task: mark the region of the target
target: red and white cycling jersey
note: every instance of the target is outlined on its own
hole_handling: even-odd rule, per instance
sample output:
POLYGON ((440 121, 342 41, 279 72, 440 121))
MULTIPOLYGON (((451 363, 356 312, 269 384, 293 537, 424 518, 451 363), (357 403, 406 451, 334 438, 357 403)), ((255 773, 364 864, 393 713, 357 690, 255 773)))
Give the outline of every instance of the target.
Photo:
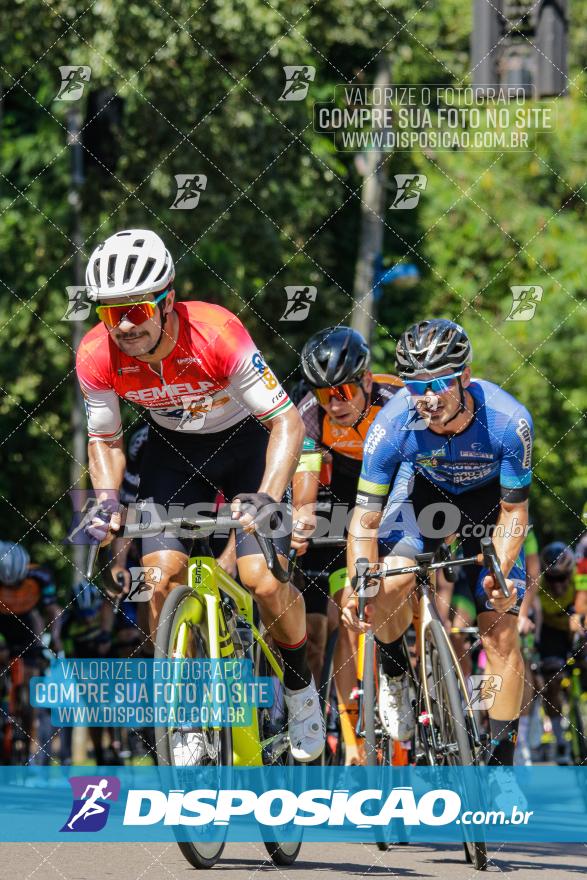
POLYGON ((76 370, 86 405, 90 438, 113 440, 122 435, 119 398, 149 410, 155 423, 169 430, 210 433, 222 431, 238 423, 251 414, 261 421, 270 420, 292 405, 285 391, 264 361, 247 331, 235 315, 221 306, 196 301, 176 303, 175 309, 179 319, 179 335, 174 349, 161 363, 161 376, 146 363, 123 353, 115 344, 104 324, 100 323, 85 335, 77 351, 76 370))

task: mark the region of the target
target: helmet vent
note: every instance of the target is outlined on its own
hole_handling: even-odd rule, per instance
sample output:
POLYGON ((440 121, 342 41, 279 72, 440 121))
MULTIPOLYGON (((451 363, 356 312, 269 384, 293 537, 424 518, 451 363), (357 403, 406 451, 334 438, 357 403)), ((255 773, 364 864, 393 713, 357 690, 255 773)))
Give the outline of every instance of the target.
POLYGON ((136 247, 142 247, 144 244, 145 239, 138 239, 134 241, 133 246, 136 247))
POLYGON ((156 261, 152 258, 149 258, 146 262, 142 272, 137 282, 137 286, 143 284, 149 276, 156 261))
POLYGON ((114 284, 115 269, 116 261, 116 255, 109 255, 108 261, 107 276, 107 282, 108 286, 113 286, 114 284))
POLYGON ((136 255, 133 255, 128 258, 126 265, 123 279, 123 283, 127 283, 129 280, 136 264, 137 260, 138 259, 136 255))
POLYGON ((99 273, 100 263, 100 259, 97 259, 94 265, 94 281, 95 285, 99 287, 100 285, 100 278, 99 273))
POLYGON ((167 269, 167 263, 165 263, 162 268, 160 272, 158 274, 155 280, 156 282, 160 280, 164 275, 167 269))

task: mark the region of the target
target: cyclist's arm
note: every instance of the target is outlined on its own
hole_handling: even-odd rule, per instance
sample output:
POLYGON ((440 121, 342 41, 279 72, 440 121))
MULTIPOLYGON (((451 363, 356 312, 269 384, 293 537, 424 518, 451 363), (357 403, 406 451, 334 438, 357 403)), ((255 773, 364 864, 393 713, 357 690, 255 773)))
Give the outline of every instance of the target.
POLYGON ((525 408, 520 405, 510 419, 505 429, 503 437, 503 448, 500 472, 501 496, 501 507, 497 522, 493 540, 504 575, 508 575, 515 563, 526 537, 528 524, 528 500, 532 476, 531 463, 533 439, 533 429, 531 417, 525 408))
POLYGON ((392 476, 405 451, 395 439, 397 435, 395 422, 389 418, 385 407, 377 416, 370 428, 365 441, 361 474, 358 482, 356 504, 352 515, 347 548, 347 569, 350 578, 354 575, 356 560, 361 556, 373 563, 378 561, 378 529, 382 518, 383 508, 389 492, 392 476))
POLYGON ((322 462, 322 457, 319 450, 311 453, 303 452, 297 469, 293 479, 294 528, 292 538, 292 545, 301 555, 307 550, 307 540, 315 530, 316 524, 316 505, 319 488, 319 479, 322 462))
POLYGON ((267 449, 265 470, 259 490, 260 493, 266 493, 278 501, 282 498, 292 478, 298 463, 303 441, 304 433, 303 423, 296 408, 291 406, 283 413, 270 420, 267 425, 270 431, 270 437, 267 449))
POLYGON ((517 503, 507 502, 502 499, 500 511, 496 525, 493 541, 503 574, 507 577, 518 557, 524 541, 525 530, 528 524, 528 501, 517 503), (522 534, 518 536, 518 529, 522 529, 522 534))

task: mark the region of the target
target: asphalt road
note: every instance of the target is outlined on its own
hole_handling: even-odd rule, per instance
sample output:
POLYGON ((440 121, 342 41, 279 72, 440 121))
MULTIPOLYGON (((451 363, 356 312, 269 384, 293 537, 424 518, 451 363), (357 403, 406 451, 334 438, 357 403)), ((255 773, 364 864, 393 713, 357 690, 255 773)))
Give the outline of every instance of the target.
MULTIPOLYGON (((212 880, 255 880, 261 875, 272 873, 281 880, 328 880, 340 877, 373 877, 390 876, 412 880, 416 878, 462 880, 470 880, 482 876, 465 863, 463 851, 461 847, 422 845, 396 846, 384 853, 369 845, 305 844, 295 865, 290 868, 277 868, 269 861, 262 844, 245 843, 228 845, 220 863, 209 872, 195 873, 175 844, 125 844, 29 843, 31 844, 0 844, 0 879, 5 880, 185 880, 208 873, 212 880)), ((488 874, 510 874, 513 880, 568 880, 587 876, 587 845, 537 843, 511 848, 507 846, 493 848, 488 874)))

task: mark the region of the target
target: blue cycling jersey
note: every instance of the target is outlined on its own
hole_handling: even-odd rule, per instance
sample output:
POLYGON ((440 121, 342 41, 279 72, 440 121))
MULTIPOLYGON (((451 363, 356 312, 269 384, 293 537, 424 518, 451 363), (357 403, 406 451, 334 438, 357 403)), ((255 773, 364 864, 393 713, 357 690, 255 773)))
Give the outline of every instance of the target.
POLYGON ((474 418, 464 431, 451 435, 441 435, 427 428, 418 415, 409 392, 404 388, 397 392, 381 411, 373 423, 365 441, 362 469, 358 487, 357 504, 383 503, 389 491, 391 478, 398 464, 411 464, 416 474, 421 473, 435 485, 456 496, 499 478, 503 499, 515 502, 527 498, 532 477, 531 462, 533 435, 532 421, 527 409, 508 393, 493 383, 474 378, 466 389, 474 400, 474 418))

